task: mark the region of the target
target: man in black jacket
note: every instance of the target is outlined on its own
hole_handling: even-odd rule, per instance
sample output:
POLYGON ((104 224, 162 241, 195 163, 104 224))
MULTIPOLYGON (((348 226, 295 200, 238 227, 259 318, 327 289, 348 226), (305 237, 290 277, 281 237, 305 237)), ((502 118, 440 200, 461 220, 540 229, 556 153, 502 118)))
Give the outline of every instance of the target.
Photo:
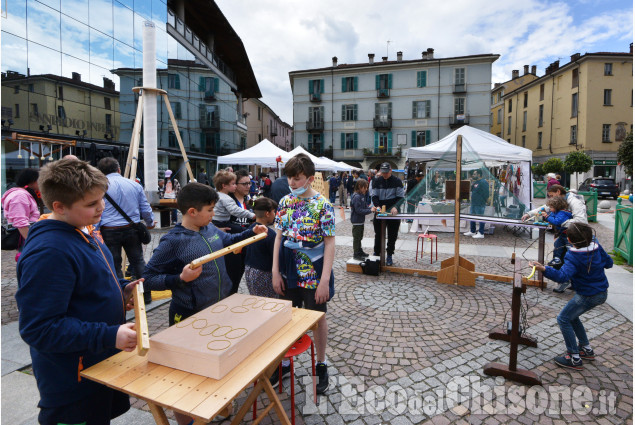
MULTIPOLYGON (((392 175, 392 170, 390 164, 386 162, 380 166, 381 175, 373 180, 371 197, 373 205, 379 210, 385 205, 386 211, 393 215, 399 213, 395 205, 404 198, 404 191, 402 181, 396 177, 392 175)), ((393 261, 392 256, 395 250, 395 245, 398 234, 400 224, 400 220, 386 220, 387 234, 387 252, 386 265, 393 266, 393 261)), ((381 251, 381 221, 375 217, 373 222, 375 231, 374 255, 379 255, 381 251)))
MULTIPOLYGON (((470 214, 480 215, 484 215, 487 202, 489 195, 489 185, 486 179, 483 178, 483 173, 481 169, 476 169, 473 173, 472 178, 470 204, 470 214)), ((479 232, 476 231, 476 221, 470 221, 470 230, 464 233, 465 236, 471 236, 476 239, 480 238, 484 238, 484 234, 485 222, 479 222, 479 232)))

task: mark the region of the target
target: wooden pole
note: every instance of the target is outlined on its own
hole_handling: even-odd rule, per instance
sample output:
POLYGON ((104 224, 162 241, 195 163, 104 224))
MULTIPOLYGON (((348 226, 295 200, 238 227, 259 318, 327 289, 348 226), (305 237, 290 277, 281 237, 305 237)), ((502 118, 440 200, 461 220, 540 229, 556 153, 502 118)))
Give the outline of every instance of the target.
POLYGON ((177 123, 174 117, 170 103, 167 94, 163 94, 162 96, 166 105, 169 116, 180 148, 182 156, 183 156, 188 174, 191 181, 196 181, 192 171, 185 149, 181 138, 177 123))
POLYGON ((210 254, 208 254, 192 261, 190 264, 190 269, 195 269, 201 266, 206 263, 233 252, 238 252, 246 246, 266 238, 267 234, 266 232, 253 236, 235 244, 229 246, 210 254))
POLYGON ((148 326, 144 299, 143 294, 143 283, 140 283, 134 288, 133 292, 135 315, 135 321, 136 325, 135 327, 137 335, 137 351, 138 355, 142 356, 146 355, 150 347, 148 326))
POLYGON ((454 262, 454 284, 458 284, 459 275, 460 237, 460 194, 461 172, 462 146, 462 135, 457 135, 456 154, 456 168, 455 201, 454 236, 455 251, 454 254, 455 261, 454 262))
POLYGON ((135 163, 135 174, 136 172, 136 163, 138 159, 138 146, 136 141, 140 133, 141 122, 142 118, 143 104, 143 97, 140 93, 139 98, 138 105, 133 128, 132 137, 130 143, 128 155, 125 168, 124 177, 129 178, 132 165, 133 159, 135 163))

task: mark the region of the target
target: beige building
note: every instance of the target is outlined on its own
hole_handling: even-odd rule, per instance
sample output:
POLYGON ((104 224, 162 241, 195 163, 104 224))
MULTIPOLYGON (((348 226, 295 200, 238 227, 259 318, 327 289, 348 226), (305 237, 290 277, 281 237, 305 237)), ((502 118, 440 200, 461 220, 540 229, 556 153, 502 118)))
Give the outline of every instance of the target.
POLYGON ((251 98, 243 101, 243 111, 246 118, 246 122, 248 131, 247 136, 247 148, 254 146, 265 138, 282 149, 288 151, 293 148, 292 142, 293 132, 292 127, 281 119, 270 107, 260 100, 255 98, 251 98))
MULTIPOLYGON (((632 129, 633 121, 633 56, 631 42, 630 52, 620 53, 592 53, 572 55, 570 62, 562 66, 556 61, 547 68, 545 75, 506 93, 502 98, 504 105, 504 118, 501 137, 509 142, 533 150, 534 162, 541 163, 552 157, 565 158, 568 153, 577 150, 587 152, 595 162, 590 172, 578 176, 578 182, 584 178, 597 176, 614 178, 621 184, 625 177, 622 167, 617 163, 617 151, 621 142, 632 129)), ((570 185, 569 176, 565 176, 565 184, 570 185)))
POLYGON ((2 118, 4 122, 12 121, 11 129, 21 131, 29 131, 46 133, 50 135, 80 137, 89 140, 100 140, 119 141, 120 131, 119 93, 110 79, 105 78, 103 87, 82 81, 80 73, 73 73, 72 79, 51 74, 27 76, 9 71, 2 74, 2 118))
POLYGON ((503 96, 507 93, 513 91, 529 82, 538 78, 536 75, 536 67, 535 65, 531 67, 531 72, 529 72, 529 65, 524 65, 524 73, 521 77, 519 74, 519 70, 512 70, 512 79, 503 83, 495 83, 494 89, 492 89, 491 102, 490 133, 502 138, 504 127, 504 109, 503 96))

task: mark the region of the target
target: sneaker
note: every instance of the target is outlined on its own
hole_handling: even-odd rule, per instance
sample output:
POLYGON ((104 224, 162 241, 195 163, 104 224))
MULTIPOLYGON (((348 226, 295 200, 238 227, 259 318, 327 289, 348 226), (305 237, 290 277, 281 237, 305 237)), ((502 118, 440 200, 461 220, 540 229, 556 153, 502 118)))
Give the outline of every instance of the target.
POLYGON ((582 359, 574 359, 568 352, 564 356, 556 357, 554 360, 558 366, 572 369, 577 370, 583 370, 583 364, 582 359))
POLYGON ((365 257, 369 257, 369 254, 365 253, 363 250, 358 253, 365 257))
POLYGON ((365 256, 361 253, 355 253, 353 258, 357 261, 362 261, 366 260, 366 256, 365 256))
MULTIPOLYGON (((270 382, 273 388, 276 388, 279 384, 279 377, 280 379, 279 369, 276 369, 272 375, 270 379, 270 382)), ((282 378, 283 380, 286 376, 290 375, 290 369, 291 371, 290 365, 286 365, 288 366, 282 366, 282 378)))
POLYGON ((477 239, 484 238, 484 234, 480 233, 477 232, 477 233, 472 236, 473 239, 477 239))
POLYGON ((583 347, 579 347, 579 351, 581 359, 588 360, 595 360, 595 356, 594 351, 593 349, 586 349, 583 347))
POLYGON ((547 264, 547 265, 553 268, 559 268, 561 267, 563 263, 561 259, 557 257, 553 259, 547 264))
POLYGON ((392 255, 388 255, 386 259, 386 265, 388 266, 392 266, 393 264, 393 262, 392 255))
POLYGON ((316 372, 318 379, 316 387, 316 394, 324 394, 329 386, 329 377, 327 365, 323 363, 317 363, 316 368, 316 372))
POLYGON ((553 292, 559 293, 563 293, 568 286, 570 286, 570 281, 566 281, 568 282, 560 283, 558 287, 553 289, 553 292))
POLYGON ((463 233, 465 236, 473 236, 477 233, 474 233, 470 231, 463 233))

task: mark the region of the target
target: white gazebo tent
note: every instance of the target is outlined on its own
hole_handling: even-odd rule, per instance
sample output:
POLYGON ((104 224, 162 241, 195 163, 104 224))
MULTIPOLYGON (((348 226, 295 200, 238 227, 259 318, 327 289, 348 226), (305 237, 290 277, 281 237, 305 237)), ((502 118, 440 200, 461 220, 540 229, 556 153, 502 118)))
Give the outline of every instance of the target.
POLYGON ((285 158, 289 153, 283 150, 266 139, 265 139, 256 145, 246 150, 223 156, 218 157, 217 164, 244 165, 257 165, 263 167, 269 167, 273 168, 277 167, 276 157, 280 157, 285 158))
POLYGON ((306 151, 301 145, 289 152, 285 152, 282 156, 283 161, 286 162, 291 158, 301 153, 306 154, 312 160, 315 165, 315 170, 326 171, 335 171, 333 161, 326 159, 319 158, 306 151))
MULTIPOLYGON (((472 154, 472 158, 477 158, 488 167, 493 167, 504 164, 513 163, 521 167, 522 181, 520 186, 526 189, 520 193, 519 200, 527 206, 531 205, 533 187, 531 183, 531 171, 532 151, 512 144, 490 133, 468 126, 462 126, 444 138, 427 146, 407 149, 407 160, 427 162, 438 161, 456 151, 457 136, 462 135, 462 146, 463 158, 469 157, 468 151, 472 154)), ((467 163, 461 166, 465 171, 480 165, 467 163)), ((445 165, 454 169, 454 164, 436 164, 441 167, 445 165)))

